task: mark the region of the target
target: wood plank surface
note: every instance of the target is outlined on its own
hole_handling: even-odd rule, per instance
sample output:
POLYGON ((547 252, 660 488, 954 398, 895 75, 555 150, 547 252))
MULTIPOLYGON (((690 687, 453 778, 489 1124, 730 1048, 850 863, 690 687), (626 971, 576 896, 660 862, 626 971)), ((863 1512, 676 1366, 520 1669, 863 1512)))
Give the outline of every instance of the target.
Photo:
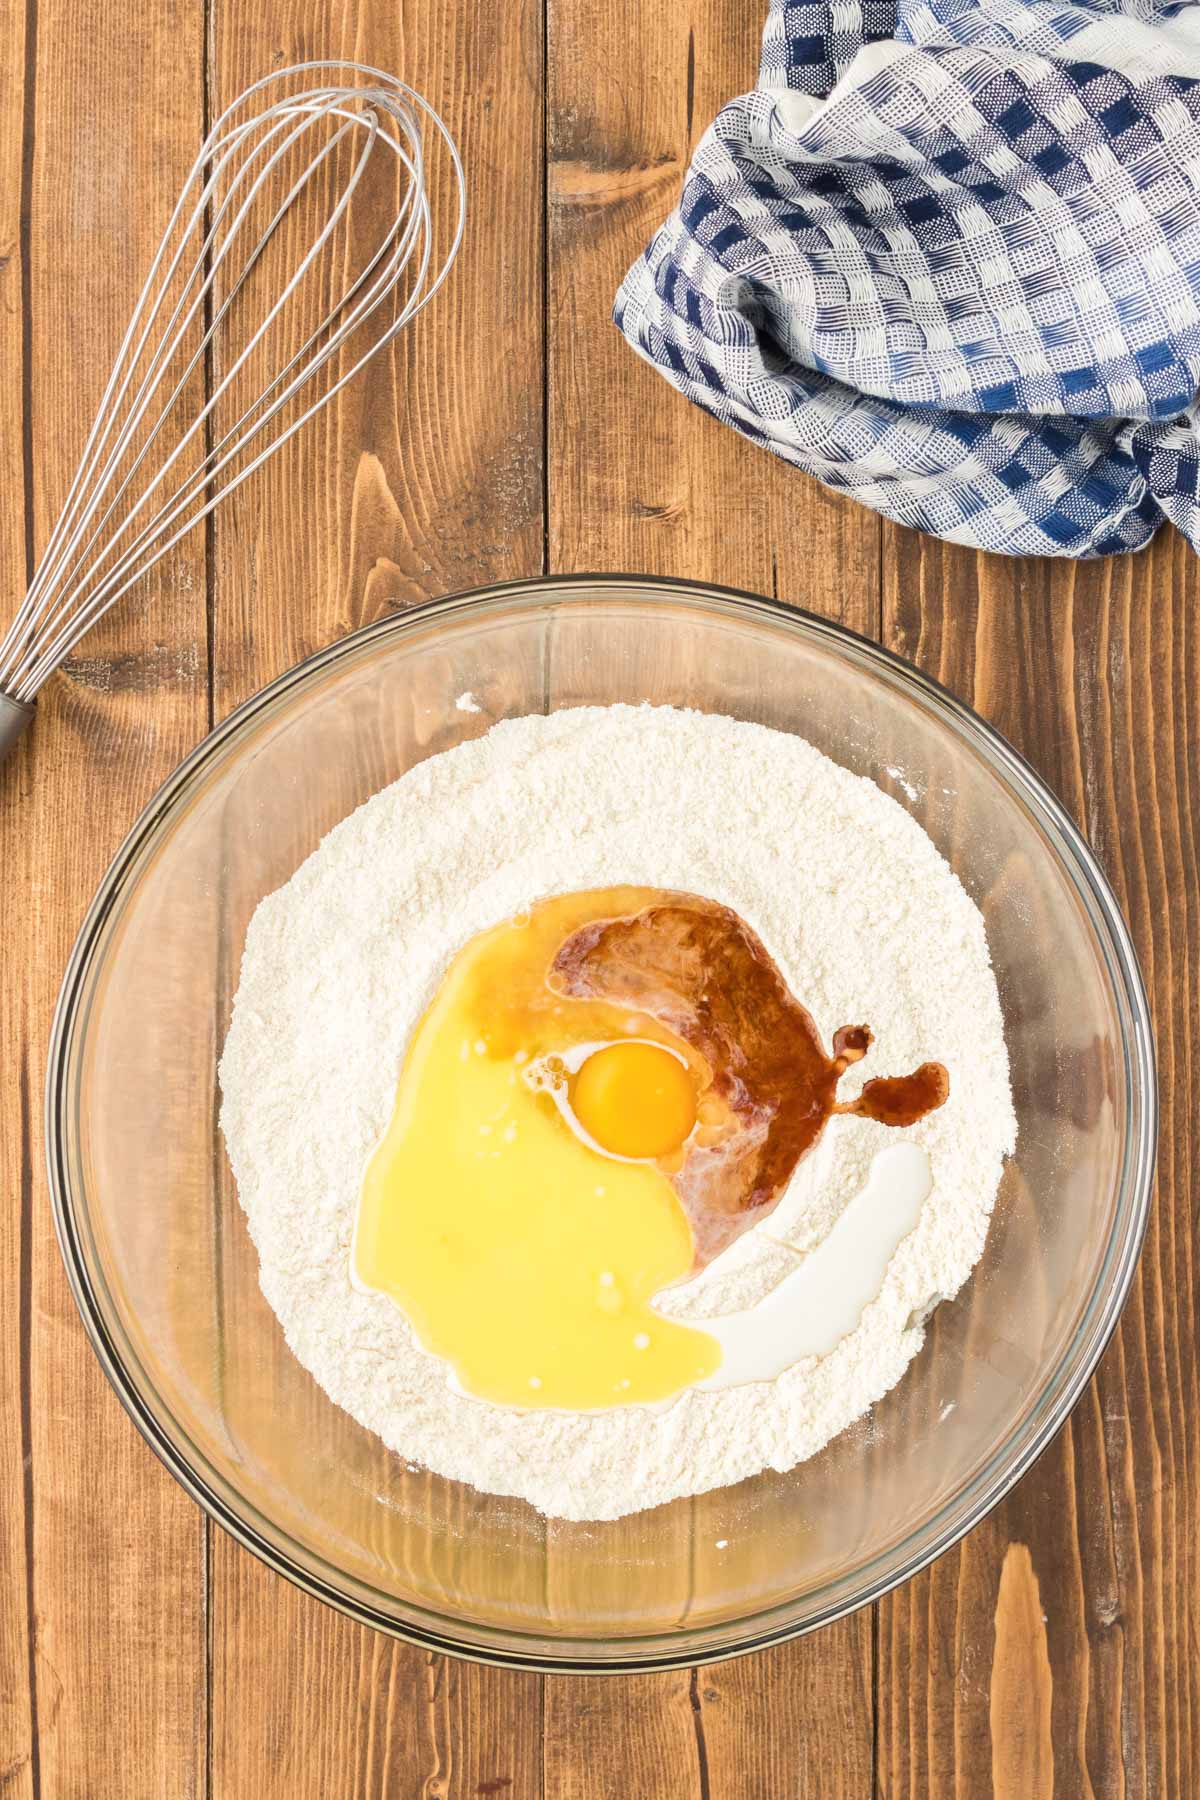
MULTIPOLYGON (((2 1530, 22 1533, 24 1569, 4 1581, 0 1717, 9 1740, 0 1753, 0 1790, 88 1799, 97 1794, 153 1797, 202 1794, 205 1776, 204 1521, 130 1427, 80 1330, 53 1233, 41 1145, 42 1087, 51 1010, 70 945, 92 892, 136 812, 206 727, 207 701, 202 547, 192 543, 170 557, 119 619, 102 627, 44 691, 38 724, 0 780, 0 866, 4 871, 4 1054, 5 1228, 3 1334, 19 1351, 0 1394, 5 1447, 20 1444, 20 1475, 6 1453, 2 1530), (19 1620, 27 1648, 11 1663, 19 1620)), ((25 9, 22 60, 22 22, 10 8, 3 44, 7 135, 5 220, 11 219, 2 248, 6 603, 16 603, 29 543, 43 544, 79 455, 81 418, 95 407, 135 291, 194 150, 201 120, 200 21, 170 0, 145 5, 135 37, 121 16, 48 1, 25 9), (23 452, 8 426, 17 394, 24 398, 23 452), (146 105, 146 66, 173 70, 146 105)))
MULTIPOLYGON (((463 148, 472 187, 472 232, 451 286, 391 353, 225 513, 207 539, 192 539, 47 688, 35 732, 0 776, 0 1548, 0 1793, 4 1800, 351 1797, 536 1800, 1190 1800, 1200 1793, 1200 1397, 1195 1289, 1200 1266, 1195 1044, 1200 998, 1200 575, 1194 554, 1166 531, 1143 556, 1084 567, 973 556, 900 531, 825 493, 692 409, 624 347, 608 320, 617 281, 673 202, 696 140, 723 100, 753 83, 763 0, 674 0, 607 8, 582 0, 459 8, 444 0, 147 1, 85 13, 61 0, 0 0, 0 541, 12 604, 76 461, 82 424, 203 121, 253 77, 295 59, 344 55, 398 71, 440 107, 463 148), (1033 761, 1090 836, 1127 911, 1152 996, 1163 1097, 1158 1197, 1134 1294, 1098 1376, 1057 1441, 1009 1498, 955 1551, 885 1602, 800 1643, 699 1671, 641 1677, 544 1678, 459 1664, 377 1636, 303 1596, 206 1523, 125 1420, 86 1343, 59 1264, 41 1158, 41 1090, 51 1007, 76 926, 114 848, 153 788, 213 721, 292 662, 365 621, 429 595, 544 569, 649 571, 748 587, 844 620, 928 669, 997 724, 1033 761)), ((689 1555, 715 1553, 697 1502, 689 1555)), ((548 1581, 569 1584, 550 1532, 548 1581)))
POLYGON ((1140 556, 1081 566, 999 561, 887 530, 884 640, 968 699, 1033 760, 1089 836, 1127 914, 1149 990, 1160 1059, 1161 1104, 1158 1190, 1134 1291, 1098 1374, 1064 1431, 1014 1493, 957 1550, 880 1607, 879 1784, 883 1793, 912 1800, 990 1791, 1003 1800, 1035 1795, 1162 1796, 1200 1792, 1200 1726, 1193 1669, 1200 1586, 1192 1528, 1197 1516, 1197 1133, 1189 1075, 1200 990, 1200 804, 1192 757, 1200 707, 1196 556, 1168 532, 1140 556))
MULTIPOLYGON (((17 897, 28 892, 33 866, 32 842, 20 825, 20 812, 28 797, 29 764, 16 762, 0 784, 0 837, 6 881, 0 884, 0 954, 7 978, 0 982, 0 1068, 4 1069, 0 1117, 0 1422, 0 1792, 17 1800, 31 1800, 36 1786, 40 1730, 32 1684, 33 1645, 32 1544, 33 1496, 28 1345, 33 1199, 31 1092, 30 1000, 25 979, 13 977, 17 931, 30 929, 29 908, 17 897)), ((24 391, 16 372, 24 370, 24 290, 28 264, 22 232, 23 196, 22 142, 25 129, 25 9, 19 0, 1 0, 0 40, 10 48, 0 63, 0 167, 10 173, 0 183, 0 365, 7 377, 0 385, 0 467, 13 474, 0 483, 0 565, 16 573, 10 588, 19 587, 26 568, 26 524, 24 504, 24 391)))

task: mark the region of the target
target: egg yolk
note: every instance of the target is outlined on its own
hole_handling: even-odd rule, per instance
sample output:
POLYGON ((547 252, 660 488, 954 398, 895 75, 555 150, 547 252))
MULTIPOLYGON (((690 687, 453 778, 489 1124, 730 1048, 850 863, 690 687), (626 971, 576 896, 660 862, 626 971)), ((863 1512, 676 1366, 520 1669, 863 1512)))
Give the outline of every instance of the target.
POLYGON ((681 1147, 696 1121, 696 1089, 686 1064, 668 1050, 649 1043, 614 1043, 595 1052, 582 1064, 571 1085, 571 1105, 582 1127, 601 1148, 617 1156, 634 1159, 656 1159, 681 1147))
POLYGON ((645 890, 565 896, 473 938, 452 962, 405 1055, 391 1121, 365 1172, 351 1257, 355 1283, 395 1299, 425 1350, 444 1358, 463 1392, 509 1407, 585 1410, 661 1401, 715 1372, 723 1357, 715 1337, 659 1315, 650 1304, 656 1293, 689 1275, 694 1257, 693 1230, 669 1178, 652 1158, 684 1142, 695 1115, 697 1091, 685 1048, 648 1017, 605 1001, 565 997, 545 980, 557 947, 568 933, 604 913, 646 904, 645 890), (538 1066, 551 1070, 549 1090, 531 1078, 538 1066), (579 1066, 572 1056, 601 1043, 579 1066))

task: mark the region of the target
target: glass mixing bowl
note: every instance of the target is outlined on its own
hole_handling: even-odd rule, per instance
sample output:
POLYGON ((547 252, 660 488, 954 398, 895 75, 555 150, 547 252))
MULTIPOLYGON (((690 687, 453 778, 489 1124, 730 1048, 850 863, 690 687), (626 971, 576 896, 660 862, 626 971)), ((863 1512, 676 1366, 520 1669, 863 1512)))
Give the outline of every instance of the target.
POLYGON ((240 709, 193 753, 147 808, 110 869, 76 943, 57 1012, 48 1077, 48 1152, 61 1246, 84 1321, 115 1388, 147 1440, 208 1513, 277 1570, 360 1620, 435 1648, 526 1667, 623 1669, 668 1666, 743 1652, 810 1629, 881 1595, 951 1545, 995 1504, 1059 1428, 1098 1360, 1127 1292, 1146 1219, 1155 1141, 1155 1078, 1145 996, 1128 936, 1102 872, 1060 805, 1006 742, 928 678, 838 626, 747 596, 643 578, 536 581, 435 603, 364 629, 285 675, 240 709), (898 1386, 861 1422, 804 1465, 607 1524, 567 1524, 409 1466, 329 1402, 290 1354, 257 1285, 256 1263, 216 1127, 216 1072, 249 916, 348 811, 418 762, 512 715, 618 700, 685 704, 801 733, 838 762, 875 779, 921 822, 983 910, 999 982, 1021 1129, 980 1266, 959 1297, 935 1312, 924 1348, 898 1386))

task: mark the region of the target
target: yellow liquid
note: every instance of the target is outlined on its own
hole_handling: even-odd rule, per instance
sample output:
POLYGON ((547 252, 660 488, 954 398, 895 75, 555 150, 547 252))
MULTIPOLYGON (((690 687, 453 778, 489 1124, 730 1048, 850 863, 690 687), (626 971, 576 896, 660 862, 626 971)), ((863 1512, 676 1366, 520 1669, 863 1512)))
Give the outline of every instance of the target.
POLYGON ((654 1295, 689 1273, 694 1253, 690 1225, 668 1180, 658 1168, 602 1156, 576 1137, 549 1095, 533 1092, 521 1075, 531 1058, 630 1035, 670 1042, 655 1022, 604 1003, 559 998, 544 985, 555 947, 580 924, 651 903, 652 890, 621 889, 545 902, 528 919, 479 934, 456 958, 415 1034, 402 1071, 394 1114, 363 1180, 352 1267, 359 1285, 388 1294, 400 1305, 424 1347, 448 1361, 466 1392, 506 1406, 584 1410, 663 1400, 716 1371, 722 1354, 713 1336, 661 1318, 648 1304, 654 1295))

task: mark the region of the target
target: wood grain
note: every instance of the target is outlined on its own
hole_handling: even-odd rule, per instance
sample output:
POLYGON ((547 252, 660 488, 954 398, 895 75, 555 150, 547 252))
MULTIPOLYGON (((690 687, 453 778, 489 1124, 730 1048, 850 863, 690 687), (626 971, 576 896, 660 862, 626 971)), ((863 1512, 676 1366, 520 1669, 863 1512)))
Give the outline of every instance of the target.
POLYGON ((1028 1796, 1028 1800, 1052 1800, 1054 1789, 1053 1746, 1051 1733, 1053 1678, 1048 1655, 1046 1625, 1039 1585, 1027 1545, 1012 1543, 1005 1552, 996 1601, 995 1642, 989 1694, 993 1786, 997 1793, 1028 1796))
MULTIPOLYGON (((689 407, 622 345, 608 318, 619 277, 672 204, 695 141, 722 101, 754 80, 762 0, 669 0, 615 9, 575 0, 462 9, 444 0, 287 0, 270 10, 239 0, 136 0, 132 9, 73 10, 64 0, 0 0, 0 550, 14 591, 75 462, 82 421, 205 115, 269 66, 339 53, 397 69, 444 110, 469 159, 474 225, 454 282, 398 349, 244 495, 205 545, 191 541, 50 686, 32 739, 0 773, 0 1071, 0 1793, 4 1800, 389 1796, 679 1800, 1189 1800, 1200 1791, 1200 1375, 1197 1361, 1196 1020, 1200 997, 1200 574, 1194 554, 1167 532, 1141 557, 1085 567, 978 557, 892 528, 824 492, 689 407), (1163 1096, 1158 1197, 1134 1294, 1098 1375, 1057 1442, 1000 1508, 955 1551, 880 1606, 798 1644, 687 1675, 547 1680, 459 1665, 377 1637, 306 1599, 206 1525, 142 1445, 109 1392, 78 1325, 53 1241, 37 1123, 50 1010, 74 930, 112 849, 155 785, 206 727, 281 669, 369 617, 451 589, 544 567, 669 573, 770 592, 879 636, 972 702, 1027 753, 1090 835, 1128 913, 1152 998, 1163 1096)), ((688 1557, 712 1554, 703 1501, 693 1509, 688 1557)))
POLYGON ((609 319, 619 282, 674 204, 696 139, 725 99, 753 84, 761 23, 756 6, 709 0, 671 0, 627 14, 583 0, 548 0, 549 401, 549 564, 554 573, 603 569, 716 581, 780 595, 875 635, 878 627, 879 527, 877 519, 801 480, 771 456, 749 454, 747 445, 675 395, 623 342, 609 319))
MULTIPOLYGON (((5 1145, 10 1145, 14 1235, 4 1277, 21 1279, 11 1315, 19 1343, 20 1367, 3 1386, 4 1446, 19 1442, 24 1477, 4 1484, 5 1556, 11 1552, 8 1520, 23 1534, 25 1572, 6 1584, 3 1783, 29 1794, 171 1796, 203 1791, 205 1723, 203 1521, 130 1428, 86 1343, 69 1294, 51 1225, 40 1144, 41 1093, 50 1013, 64 962, 85 905, 132 816, 202 730, 207 715, 203 581, 195 545, 172 557, 120 618, 99 631, 44 693, 36 728, 0 779, 5 906, 5 1145), (14 1671, 9 1660, 19 1621, 29 1647, 14 1671)), ((169 0, 145 6, 136 44, 117 18, 48 3, 25 13, 23 231, 0 252, 5 338, 5 545, 14 594, 29 543, 43 544, 79 452, 82 410, 94 407, 129 306, 193 147, 200 118, 199 31, 169 0), (144 63, 164 63, 190 35, 194 53, 151 108, 140 104, 144 63), (11 441, 11 392, 24 382, 24 456, 11 441), (33 480, 25 496, 27 529, 13 525, 22 465, 33 480), (9 333, 15 307, 25 320, 25 355, 9 333)))
POLYGON ((1134 1292, 1098 1375, 1064 1431, 1013 1495, 949 1557, 880 1607, 879 1788, 914 1800, 989 1791, 1002 1800, 1043 1792, 1100 1800, 1194 1793, 1200 1785, 1200 1742, 1194 1673, 1185 1674, 1200 1612, 1193 1532, 1181 1523, 1197 1517, 1196 1122, 1189 1078, 1200 959, 1197 864, 1200 811, 1191 759, 1200 695, 1196 556, 1166 532, 1140 557, 1082 566, 1011 562, 971 555, 888 529, 884 639, 972 701, 1040 768, 1089 835, 1126 910, 1147 981, 1159 1048, 1162 1100, 1158 1191, 1134 1292), (1000 1705, 1016 1665, 1024 1669, 1024 1709, 1000 1705))
MULTIPOLYGON (((32 843, 20 819, 30 788, 31 766, 24 755, 0 775, 0 843, 5 879, 0 885, 0 956, 6 979, 0 982, 0 1068, 4 1071, 0 1118, 0 1291, 0 1793, 18 1800, 32 1800, 38 1788, 40 1733, 32 1682, 33 1469, 30 1452, 29 1281, 33 1223, 32 1094, 34 1084, 31 1004, 25 959, 16 956, 17 932, 30 930, 28 895, 33 871, 32 843)), ((0 565, 14 573, 13 594, 26 570, 26 525, 23 488, 24 436, 24 293, 29 263, 21 229, 27 172, 21 169, 25 118, 25 7, 19 0, 0 0, 0 42, 10 47, 0 64, 0 168, 10 173, 0 183, 0 365, 7 377, 0 385, 0 466, 13 476, 0 483, 0 565)))

